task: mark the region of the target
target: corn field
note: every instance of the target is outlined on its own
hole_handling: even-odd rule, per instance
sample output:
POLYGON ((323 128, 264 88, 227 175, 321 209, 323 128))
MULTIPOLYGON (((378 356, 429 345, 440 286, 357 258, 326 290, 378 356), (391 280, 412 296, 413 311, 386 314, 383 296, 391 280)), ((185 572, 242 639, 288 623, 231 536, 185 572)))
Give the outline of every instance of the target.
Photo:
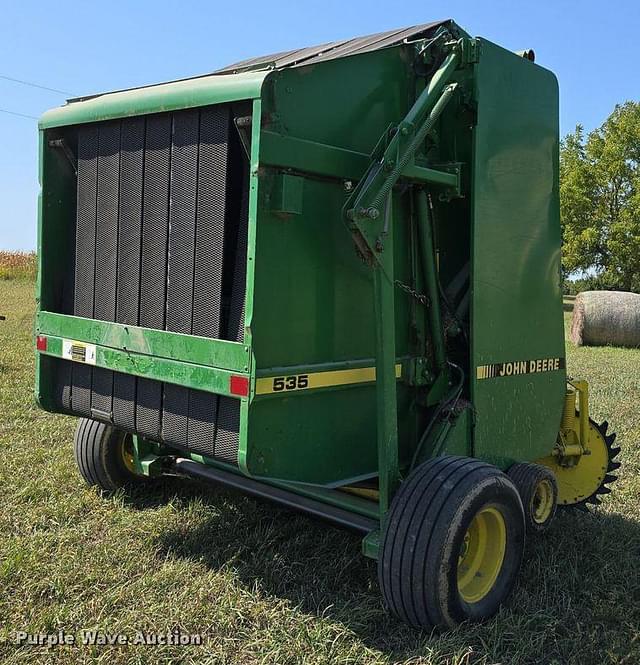
POLYGON ((35 252, 12 252, 0 250, 0 280, 25 279, 35 279, 37 271, 37 256, 35 252))

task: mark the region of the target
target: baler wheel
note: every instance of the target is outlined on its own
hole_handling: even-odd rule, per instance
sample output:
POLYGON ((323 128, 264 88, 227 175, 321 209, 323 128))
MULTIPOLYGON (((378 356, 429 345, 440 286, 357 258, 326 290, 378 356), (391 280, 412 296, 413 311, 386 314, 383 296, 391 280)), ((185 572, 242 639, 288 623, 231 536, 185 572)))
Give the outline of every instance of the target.
POLYGON ((522 503, 517 490, 509 478, 497 468, 479 460, 465 457, 444 456, 432 459, 418 466, 401 485, 392 502, 383 535, 378 565, 378 576, 385 604, 396 617, 413 626, 426 629, 452 627, 465 620, 479 621, 491 617, 512 590, 520 568, 524 546, 525 528, 522 503))
POLYGON ((539 533, 547 529, 554 517, 556 512, 558 495, 558 486, 553 472, 545 466, 529 463, 518 463, 511 466, 508 471, 508 475, 518 490, 523 504, 526 527, 529 534, 539 533))
POLYGON ((616 433, 607 434, 608 422, 604 421, 599 425, 590 418, 589 423, 589 436, 586 445, 589 454, 581 456, 576 464, 572 466, 565 466, 561 464, 556 456, 547 456, 537 462, 551 469, 555 476, 558 484, 558 506, 563 507, 574 507, 587 512, 590 505, 600 505, 602 496, 611 492, 609 485, 618 478, 613 473, 620 467, 620 463, 614 460, 620 452, 620 447, 614 446, 616 433))
POLYGON ((105 424, 88 418, 80 418, 74 436, 74 450, 76 462, 81 475, 90 487, 94 485, 107 492, 112 492, 125 485, 145 480, 146 476, 136 473, 134 462, 132 435, 105 424))

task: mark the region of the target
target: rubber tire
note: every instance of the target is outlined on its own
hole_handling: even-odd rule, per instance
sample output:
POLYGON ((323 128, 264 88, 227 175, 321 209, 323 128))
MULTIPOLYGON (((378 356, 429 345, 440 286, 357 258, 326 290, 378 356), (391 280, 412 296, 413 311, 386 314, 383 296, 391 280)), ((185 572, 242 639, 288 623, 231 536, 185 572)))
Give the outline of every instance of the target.
POLYGON ((510 467, 507 473, 518 490, 523 504, 527 533, 532 535, 541 533, 548 528, 556 514, 558 495, 558 488, 555 476, 550 469, 542 465, 530 463, 517 463, 510 467), (532 509, 532 501, 537 483, 544 479, 549 480, 553 490, 553 509, 545 522, 541 523, 535 521, 532 509))
POLYGON ((141 482, 145 477, 132 472, 126 467, 122 458, 121 447, 125 438, 130 435, 109 425, 87 418, 81 418, 78 422, 74 437, 74 455, 80 473, 88 485, 97 487, 106 492, 112 492, 119 488, 132 483, 141 482))
POLYGON ((392 502, 385 525, 378 562, 378 578, 385 604, 391 613, 404 622, 419 629, 452 628, 464 620, 481 621, 492 616, 513 589, 520 569, 524 547, 525 525, 521 499, 511 480, 497 468, 479 460, 465 457, 443 456, 428 461, 418 466, 401 485, 392 502), (475 514, 487 505, 498 507, 505 521, 507 541, 503 564, 495 584, 485 597, 473 604, 465 602, 459 593, 457 579, 458 558, 465 534, 475 514))

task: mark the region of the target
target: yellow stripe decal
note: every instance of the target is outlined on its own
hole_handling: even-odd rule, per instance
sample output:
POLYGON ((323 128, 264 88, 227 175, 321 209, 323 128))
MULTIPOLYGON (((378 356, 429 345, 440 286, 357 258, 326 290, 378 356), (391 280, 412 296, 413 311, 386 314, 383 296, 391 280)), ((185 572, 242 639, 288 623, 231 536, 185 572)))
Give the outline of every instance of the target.
MULTIPOLYGON (((376 372, 375 367, 360 368, 296 374, 256 378, 256 395, 304 390, 372 382, 376 380, 376 372)), ((402 376, 402 366, 399 362, 395 367, 395 373, 397 380, 402 376)))

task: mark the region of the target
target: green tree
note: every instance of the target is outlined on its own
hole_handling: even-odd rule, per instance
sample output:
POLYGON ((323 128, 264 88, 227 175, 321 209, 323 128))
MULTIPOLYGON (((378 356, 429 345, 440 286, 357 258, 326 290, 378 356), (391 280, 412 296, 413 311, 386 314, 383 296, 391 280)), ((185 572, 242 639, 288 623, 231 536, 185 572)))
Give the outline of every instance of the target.
POLYGON ((617 106, 602 126, 592 132, 585 138, 583 129, 580 125, 562 141, 560 156, 560 200, 563 237, 563 271, 565 276, 578 272, 587 272, 594 275, 594 281, 599 288, 605 288, 640 291, 640 102, 628 102, 617 106))

